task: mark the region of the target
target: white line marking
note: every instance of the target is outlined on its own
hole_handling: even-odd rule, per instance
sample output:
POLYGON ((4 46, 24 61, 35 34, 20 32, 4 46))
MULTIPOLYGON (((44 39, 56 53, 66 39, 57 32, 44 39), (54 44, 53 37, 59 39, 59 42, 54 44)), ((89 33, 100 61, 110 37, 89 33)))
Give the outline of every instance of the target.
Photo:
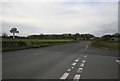
POLYGON ((78 62, 78 60, 75 60, 75 62, 78 62))
POLYGON ((84 60, 81 62, 85 63, 87 61, 84 60))
POLYGON ((82 71, 84 69, 82 68, 77 69, 82 71))
POLYGON ((77 73, 82 73, 83 68, 79 68, 77 71, 77 73))
POLYGON ((84 67, 84 63, 81 63, 80 67, 84 67))
POLYGON ((72 66, 75 66, 76 64, 77 63, 73 63, 72 66))
POLYGON ((115 60, 116 62, 120 64, 120 60, 115 60))
POLYGON ((80 61, 79 60, 79 58, 74 61, 76 62, 80 61))
POLYGON ((85 59, 87 56, 84 56, 85 59))
POLYGON ((69 73, 64 73, 60 79, 66 79, 68 77, 69 73))
POLYGON ((79 80, 81 76, 82 75, 77 75, 79 74, 75 75, 75 76, 73 81, 79 81, 79 80))
POLYGON ((120 62, 119 60, 116 60, 116 62, 120 62))
POLYGON ((69 69, 67 71, 69 72, 73 69, 69 69))

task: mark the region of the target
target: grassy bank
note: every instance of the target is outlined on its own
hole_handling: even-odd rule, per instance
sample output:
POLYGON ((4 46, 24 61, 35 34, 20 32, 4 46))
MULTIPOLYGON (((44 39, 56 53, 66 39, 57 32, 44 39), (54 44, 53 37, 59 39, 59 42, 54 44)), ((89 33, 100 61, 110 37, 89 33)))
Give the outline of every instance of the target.
POLYGON ((109 50, 120 50, 120 42, 116 42, 104 41, 94 41, 90 44, 94 47, 96 47, 109 50))
POLYGON ((63 44, 76 42, 73 40, 65 40, 61 39, 60 41, 60 39, 52 40, 47 40, 33 39, 14 39, 16 40, 8 38, 4 38, 3 40, 2 38, 2 51, 6 51, 15 50, 21 49, 34 48, 42 47, 54 45, 63 44))

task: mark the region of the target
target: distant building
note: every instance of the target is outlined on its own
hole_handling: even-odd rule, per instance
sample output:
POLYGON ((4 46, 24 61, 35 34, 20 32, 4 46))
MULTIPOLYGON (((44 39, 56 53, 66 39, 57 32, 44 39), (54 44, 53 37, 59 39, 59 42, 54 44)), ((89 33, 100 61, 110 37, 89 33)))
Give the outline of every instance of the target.
POLYGON ((116 41, 114 42, 120 41, 120 38, 116 37, 112 37, 111 40, 112 41, 116 41))

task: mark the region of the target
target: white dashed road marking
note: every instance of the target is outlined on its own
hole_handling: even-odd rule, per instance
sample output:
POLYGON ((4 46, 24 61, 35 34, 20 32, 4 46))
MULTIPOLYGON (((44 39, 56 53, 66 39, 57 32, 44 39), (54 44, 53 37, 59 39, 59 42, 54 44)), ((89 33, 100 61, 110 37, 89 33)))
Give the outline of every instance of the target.
POLYGON ((82 72, 83 68, 79 68, 78 71, 81 70, 82 72))
MULTIPOLYGON (((80 66, 77 71, 76 75, 74 76, 74 80, 72 81, 79 81, 81 77, 81 74, 83 70, 84 65, 86 61, 87 60, 82 60, 82 64, 81 62, 80 66)), ((79 58, 77 58, 74 62, 74 64, 73 62, 71 68, 70 68, 64 73, 60 79, 66 79, 69 75, 72 70, 78 62, 79 60, 79 58)), ((87 57, 85 54, 84 59, 87 57)))
POLYGON ((72 70, 79 60, 79 58, 77 58, 73 64, 72 62, 72 67, 67 70, 68 71, 64 73, 60 79, 66 79, 72 70))
POLYGON ((80 67, 84 67, 84 63, 81 63, 80 67))
POLYGON ((78 62, 80 60, 75 60, 75 62, 78 62))
POLYGON ((115 60, 116 62, 120 64, 120 60, 115 60))
POLYGON ((69 69, 67 71, 69 72, 73 69, 69 69))
POLYGON ((79 80, 81 76, 82 75, 76 74, 73 81, 79 81, 79 80))
POLYGON ((81 62, 85 63, 87 61, 84 60, 81 62))
POLYGON ((83 68, 79 68, 77 71, 77 73, 80 73, 78 74, 82 73, 83 68))
POLYGON ((84 56, 85 59, 87 56, 84 56))
MULTIPOLYGON (((78 68, 77 73, 74 77, 74 80, 72 81, 79 81, 83 70, 84 65, 86 61, 87 60, 82 60, 82 63, 80 64, 80 68, 78 68)), ((87 56, 84 56, 85 59, 87 56)))
POLYGON ((85 50, 87 50, 88 49, 88 45, 87 44, 85 50))
POLYGON ((66 79, 68 77, 69 73, 64 73, 62 77, 59 79, 66 79))
POLYGON ((73 63, 72 66, 75 66, 76 64, 77 63, 73 63))
POLYGON ((74 61, 76 62, 80 61, 79 60, 79 58, 74 61))

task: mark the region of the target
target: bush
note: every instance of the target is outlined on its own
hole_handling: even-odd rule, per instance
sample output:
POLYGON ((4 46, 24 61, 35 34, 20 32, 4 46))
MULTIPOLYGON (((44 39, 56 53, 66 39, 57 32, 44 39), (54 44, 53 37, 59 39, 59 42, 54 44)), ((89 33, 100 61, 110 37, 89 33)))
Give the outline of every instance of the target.
POLYGON ((120 45, 119 47, 120 43, 120 42, 115 42, 103 41, 93 41, 92 44, 92 46, 102 48, 113 50, 120 50, 120 45))
POLYGON ((76 41, 70 40, 58 40, 60 39, 56 40, 42 40, 36 39, 38 40, 34 39, 17 39, 17 38, 14 40, 15 39, 5 38, 3 39, 2 40, 2 51, 6 51, 20 49, 33 48, 39 47, 43 47, 53 45, 61 44, 74 42, 76 41))
POLYGON ((20 47, 27 46, 26 42, 20 41, 3 41, 2 43, 2 47, 13 47, 11 46, 20 47))

